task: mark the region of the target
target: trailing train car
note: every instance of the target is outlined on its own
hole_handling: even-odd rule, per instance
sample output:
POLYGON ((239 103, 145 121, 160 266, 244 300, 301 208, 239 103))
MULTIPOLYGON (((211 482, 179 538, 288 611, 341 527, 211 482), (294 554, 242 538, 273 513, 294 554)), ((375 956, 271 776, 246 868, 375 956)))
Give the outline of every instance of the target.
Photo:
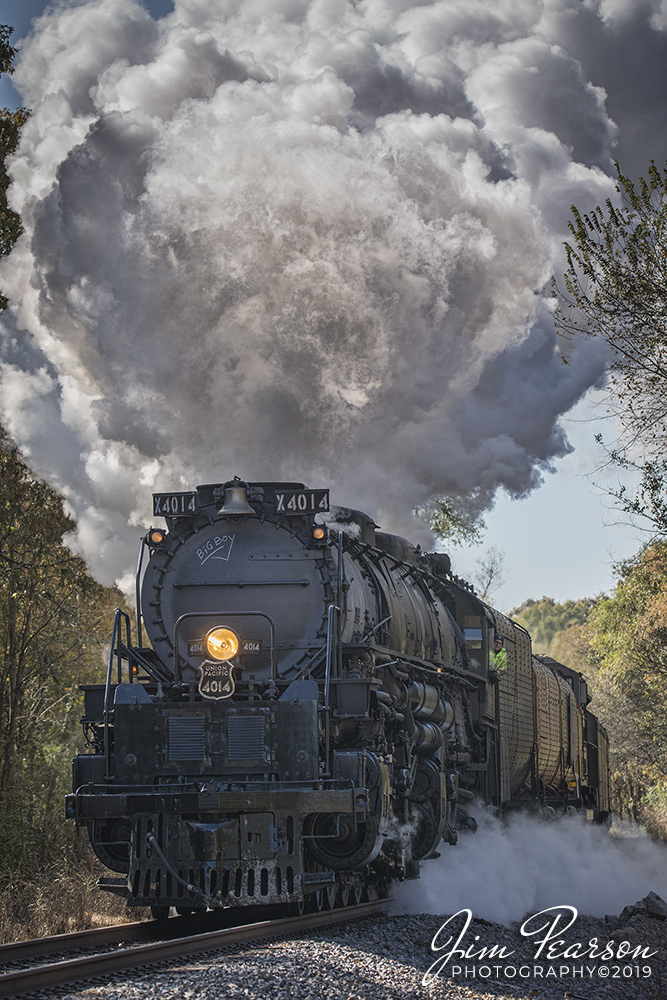
POLYGON ((526 630, 483 603, 468 584, 453 575, 447 555, 423 552, 404 539, 383 532, 362 512, 329 505, 329 491, 291 483, 234 481, 154 496, 154 514, 168 525, 150 529, 143 540, 137 575, 137 639, 133 642, 129 616, 117 611, 106 682, 85 687, 84 729, 90 751, 76 757, 66 814, 87 828, 96 855, 115 874, 101 880, 101 886, 126 898, 129 906, 151 906, 154 916, 212 908, 280 903, 317 909, 386 892, 390 881, 418 876, 421 862, 437 853, 440 843, 455 845, 460 830, 474 829, 473 803, 489 803, 501 811, 523 807, 546 811, 581 810, 598 822, 610 813, 606 733, 588 710, 587 684, 579 674, 547 658, 534 657, 526 630), (508 666, 501 676, 489 666, 495 632, 503 635, 508 666))

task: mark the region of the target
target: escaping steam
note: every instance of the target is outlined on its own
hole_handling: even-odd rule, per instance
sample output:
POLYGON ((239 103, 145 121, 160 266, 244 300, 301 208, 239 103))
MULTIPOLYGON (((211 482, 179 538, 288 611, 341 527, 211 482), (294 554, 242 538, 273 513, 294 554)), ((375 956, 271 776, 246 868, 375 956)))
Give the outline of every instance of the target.
POLYGON ((64 491, 79 525, 73 543, 105 583, 131 567, 137 535, 150 517, 150 492, 228 479, 302 479, 310 486, 334 486, 334 501, 368 509, 385 527, 417 538, 410 510, 447 491, 490 499, 499 487, 521 496, 568 446, 558 420, 602 374, 605 359, 596 340, 557 347, 546 283, 562 266, 559 255, 571 203, 594 204, 614 193, 607 171, 616 128, 605 113, 605 97, 561 44, 564 24, 579 4, 485 0, 412 4, 402 0, 176 0, 173 14, 155 22, 135 0, 57 3, 23 43, 15 81, 32 112, 12 165, 11 204, 22 216, 26 232, 0 271, 0 285, 12 302, 1 323, 1 418, 36 470, 64 491))
POLYGON ((549 907, 566 905, 573 906, 583 915, 601 917, 608 914, 618 916, 625 908, 653 891, 667 900, 667 849, 630 826, 611 836, 606 829, 585 824, 578 815, 549 822, 520 813, 503 823, 485 809, 477 815, 479 827, 475 834, 462 834, 456 847, 440 846, 441 858, 423 863, 421 880, 400 884, 393 906, 395 913, 453 914, 467 907, 475 917, 506 925, 549 907))

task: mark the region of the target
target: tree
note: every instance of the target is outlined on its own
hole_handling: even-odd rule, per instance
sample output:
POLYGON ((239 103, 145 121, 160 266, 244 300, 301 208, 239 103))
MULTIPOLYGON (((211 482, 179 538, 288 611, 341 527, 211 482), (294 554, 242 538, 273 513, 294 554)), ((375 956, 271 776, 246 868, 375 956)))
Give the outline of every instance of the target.
POLYGON ((110 633, 111 602, 117 596, 88 578, 83 561, 72 556, 62 543, 62 535, 74 525, 64 513, 60 497, 51 488, 35 480, 4 433, 0 430, 0 852, 4 865, 11 863, 14 871, 47 862, 57 843, 61 827, 63 779, 68 774, 78 713, 71 712, 73 705, 81 706, 77 683, 100 675, 100 648, 110 633))
POLYGON ((636 185, 616 167, 621 206, 617 208, 610 200, 585 215, 572 205, 573 221, 568 225, 573 239, 566 246, 568 265, 556 315, 556 325, 565 336, 583 333, 604 338, 611 352, 608 376, 610 410, 619 417, 623 429, 620 439, 605 450, 610 463, 640 473, 640 486, 634 495, 624 487, 609 491, 623 511, 645 522, 653 532, 667 533, 667 462, 664 457, 667 440, 667 169, 661 173, 652 161, 645 181, 642 177, 636 185))
MULTIPOLYGON (((0 111, 0 257, 8 255, 23 231, 19 215, 9 208, 7 194, 11 182, 6 167, 6 160, 17 149, 21 128, 31 113, 23 107, 12 112, 6 107, 0 111)), ((14 29, 6 25, 0 25, 0 73, 12 74, 14 70, 14 61, 18 50, 9 44, 14 29)), ((7 298, 0 293, 0 312, 7 307, 7 298)))
POLYGON ((590 672, 590 650, 589 631, 586 623, 576 623, 560 631, 554 635, 548 655, 557 661, 585 675, 590 672))
POLYGON ((644 547, 636 557, 620 564, 618 568, 619 580, 611 595, 598 601, 591 611, 588 623, 591 671, 596 700, 596 710, 609 730, 613 770, 617 777, 617 790, 622 799, 621 805, 631 817, 650 821, 655 831, 667 834, 667 542, 661 541, 644 547))
POLYGON ((453 494, 439 498, 431 503, 415 509, 414 514, 427 523, 431 531, 441 539, 453 545, 478 544, 486 527, 480 511, 482 495, 482 490, 476 490, 464 498, 453 494))
POLYGON ((0 74, 6 73, 10 75, 14 73, 14 60, 19 50, 10 45, 10 39, 14 29, 6 25, 0 25, 0 74))
POLYGON ((505 583, 504 563, 505 555, 503 551, 496 547, 492 546, 486 550, 485 554, 476 561, 477 571, 472 579, 480 598, 484 601, 489 601, 494 593, 505 583))
POLYGON ((544 655, 553 655, 553 648, 556 638, 573 628, 585 624, 595 603, 592 599, 572 600, 559 604, 552 598, 544 597, 538 601, 529 599, 511 612, 510 616, 524 626, 531 636, 534 652, 544 655))

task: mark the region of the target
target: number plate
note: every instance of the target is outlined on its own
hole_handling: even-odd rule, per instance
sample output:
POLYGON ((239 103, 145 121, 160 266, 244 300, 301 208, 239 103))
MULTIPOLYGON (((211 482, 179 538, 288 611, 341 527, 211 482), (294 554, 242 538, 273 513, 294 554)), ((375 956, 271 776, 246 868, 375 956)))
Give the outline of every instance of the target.
POLYGON ((204 661, 200 667, 201 676, 199 681, 198 688, 203 697, 210 699, 223 699, 231 697, 235 690, 235 683, 233 675, 234 664, 227 662, 222 663, 210 661, 204 661))
POLYGON ((153 515, 165 517, 178 517, 191 516, 195 514, 197 510, 197 496, 196 492, 179 492, 177 493, 165 493, 153 494, 153 515))
POLYGON ((329 490, 304 490, 275 493, 275 514, 288 515, 313 514, 329 511, 329 490))
MULTIPOLYGON (((262 639, 250 639, 248 640, 240 640, 239 651, 239 655, 243 656, 248 655, 257 655, 263 653, 262 639)), ((207 653, 204 639, 200 640, 188 640, 187 645, 188 657, 205 657, 207 653)))

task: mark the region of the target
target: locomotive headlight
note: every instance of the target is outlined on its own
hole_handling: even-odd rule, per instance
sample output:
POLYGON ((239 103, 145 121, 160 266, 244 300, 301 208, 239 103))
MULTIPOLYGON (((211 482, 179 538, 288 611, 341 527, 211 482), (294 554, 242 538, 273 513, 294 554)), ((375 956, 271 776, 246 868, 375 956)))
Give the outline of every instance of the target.
POLYGON ((221 661, 226 661, 232 659, 238 653, 239 645, 239 640, 237 635, 230 629, 226 627, 216 627, 210 631, 206 637, 206 647, 209 654, 212 658, 221 661))

